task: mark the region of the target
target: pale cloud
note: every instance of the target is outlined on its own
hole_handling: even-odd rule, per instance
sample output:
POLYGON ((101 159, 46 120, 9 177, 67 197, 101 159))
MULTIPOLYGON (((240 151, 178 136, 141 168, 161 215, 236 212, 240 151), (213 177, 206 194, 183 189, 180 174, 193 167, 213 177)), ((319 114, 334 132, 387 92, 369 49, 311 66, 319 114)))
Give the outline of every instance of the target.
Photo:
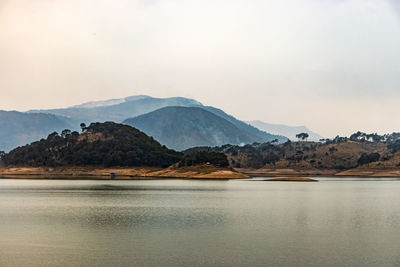
POLYGON ((237 0, 136 1, 120 0, 37 0, 33 1, 8 0, 0 2, 0 109, 25 109, 71 105, 90 100, 120 97, 136 94, 147 94, 155 96, 183 96, 196 98, 206 104, 217 106, 242 119, 254 119, 291 124, 305 124, 324 135, 347 134, 358 129, 381 132, 400 130, 400 125, 393 119, 400 115, 400 111, 393 108, 400 100, 400 54, 397 50, 400 46, 399 1, 355 0, 289 0, 285 1, 237 0))

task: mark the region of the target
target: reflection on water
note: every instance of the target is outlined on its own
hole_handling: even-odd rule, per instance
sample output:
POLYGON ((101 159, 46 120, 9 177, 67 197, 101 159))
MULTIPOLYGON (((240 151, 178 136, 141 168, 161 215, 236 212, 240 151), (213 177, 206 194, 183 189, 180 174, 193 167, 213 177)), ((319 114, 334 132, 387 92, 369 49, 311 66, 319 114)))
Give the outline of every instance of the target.
POLYGON ((323 179, 318 183, 268 182, 262 181, 191 181, 169 180, 135 181, 90 181, 0 180, 0 266, 250 266, 345 266, 396 266, 400 265, 400 181, 342 181, 323 179))

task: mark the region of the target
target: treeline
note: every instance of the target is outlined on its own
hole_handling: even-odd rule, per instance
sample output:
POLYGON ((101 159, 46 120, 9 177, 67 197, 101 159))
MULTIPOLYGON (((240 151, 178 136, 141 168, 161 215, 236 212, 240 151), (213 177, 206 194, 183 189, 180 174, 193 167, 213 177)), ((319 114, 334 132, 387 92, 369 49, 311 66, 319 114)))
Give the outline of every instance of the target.
POLYGON ((184 156, 182 160, 180 161, 179 165, 180 167, 185 166, 189 166, 207 164, 211 164, 215 166, 222 167, 228 167, 229 163, 226 155, 223 153, 204 151, 198 151, 200 152, 195 152, 184 156))
POLYGON ((335 138, 331 139, 322 139, 319 141, 329 144, 341 143, 350 141, 364 143, 377 143, 392 144, 396 143, 400 144, 400 133, 396 133, 380 135, 376 133, 371 133, 369 134, 359 131, 349 136, 351 137, 346 137, 336 136, 335 138))

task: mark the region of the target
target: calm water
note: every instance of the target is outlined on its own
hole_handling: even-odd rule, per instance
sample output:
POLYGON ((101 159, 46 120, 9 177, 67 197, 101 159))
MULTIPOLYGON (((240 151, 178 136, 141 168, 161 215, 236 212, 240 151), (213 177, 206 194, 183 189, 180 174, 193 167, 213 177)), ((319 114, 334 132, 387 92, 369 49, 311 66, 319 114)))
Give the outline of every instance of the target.
POLYGON ((128 181, 90 181, 0 180, 0 266, 400 266, 400 181, 337 181, 327 179, 318 183, 304 183, 249 181, 184 181, 180 180, 128 181))

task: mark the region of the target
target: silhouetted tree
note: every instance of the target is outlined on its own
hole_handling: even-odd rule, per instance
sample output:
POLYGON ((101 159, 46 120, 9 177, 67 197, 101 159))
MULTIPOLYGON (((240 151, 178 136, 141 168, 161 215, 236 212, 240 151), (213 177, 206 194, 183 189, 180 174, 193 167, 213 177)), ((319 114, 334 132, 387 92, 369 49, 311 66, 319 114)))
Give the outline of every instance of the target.
POLYGON ((296 139, 297 137, 300 141, 301 138, 302 141, 307 140, 307 139, 309 136, 309 134, 307 133, 300 133, 296 135, 296 139))
POLYGON ((81 123, 80 126, 83 133, 85 130, 87 130, 86 124, 85 123, 81 123))
POLYGON ((65 138, 69 135, 71 134, 71 130, 67 129, 63 130, 61 133, 61 137, 65 138))

